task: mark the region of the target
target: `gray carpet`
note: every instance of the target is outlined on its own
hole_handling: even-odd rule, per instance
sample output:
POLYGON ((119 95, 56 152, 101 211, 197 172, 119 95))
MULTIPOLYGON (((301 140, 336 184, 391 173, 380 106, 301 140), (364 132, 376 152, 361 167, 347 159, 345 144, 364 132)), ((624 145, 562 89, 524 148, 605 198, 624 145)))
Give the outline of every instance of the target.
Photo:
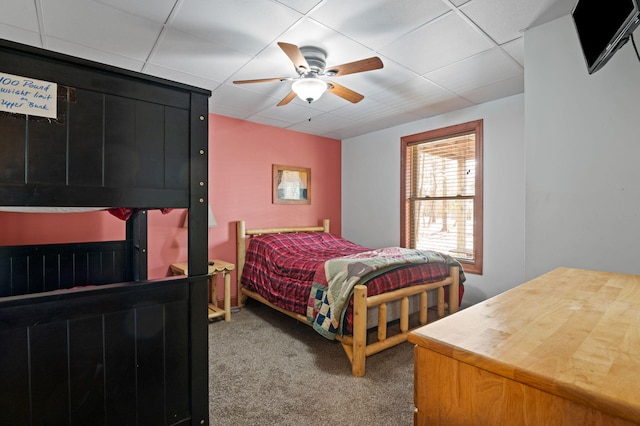
POLYGON ((232 314, 232 322, 216 321, 209 324, 210 396, 210 425, 217 425, 384 425, 413 425, 413 346, 407 342, 367 358, 365 377, 359 378, 352 377, 350 364, 340 344, 323 338, 310 327, 256 302, 249 301, 245 308, 232 314))

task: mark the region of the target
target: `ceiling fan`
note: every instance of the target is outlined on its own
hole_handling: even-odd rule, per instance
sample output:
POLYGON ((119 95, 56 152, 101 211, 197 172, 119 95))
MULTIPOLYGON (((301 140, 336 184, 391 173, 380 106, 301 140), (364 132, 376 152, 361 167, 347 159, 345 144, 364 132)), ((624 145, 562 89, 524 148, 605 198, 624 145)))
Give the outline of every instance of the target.
POLYGON ((240 84, 285 81, 293 81, 290 93, 277 104, 277 106, 285 105, 292 101, 296 96, 310 103, 320 98, 326 90, 352 103, 356 103, 362 100, 364 96, 343 86, 320 79, 321 76, 336 77, 383 68, 383 64, 379 57, 373 57, 336 66, 326 67, 326 52, 318 47, 308 46, 299 47, 293 44, 278 42, 279 46, 293 63, 299 77, 281 77, 234 81, 233 84, 240 84))

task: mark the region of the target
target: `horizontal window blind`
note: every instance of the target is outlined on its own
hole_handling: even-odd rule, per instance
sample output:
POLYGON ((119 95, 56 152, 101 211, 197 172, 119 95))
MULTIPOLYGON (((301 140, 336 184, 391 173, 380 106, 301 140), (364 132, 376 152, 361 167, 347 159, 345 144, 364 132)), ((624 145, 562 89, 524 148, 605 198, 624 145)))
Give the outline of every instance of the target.
POLYGON ((404 202, 402 215, 404 219, 403 239, 406 245, 412 248, 439 251, 452 256, 467 264, 475 264, 481 254, 478 238, 482 233, 477 227, 482 226, 481 215, 482 202, 481 185, 481 162, 478 166, 481 152, 476 151, 481 148, 481 135, 477 132, 482 127, 474 122, 451 127, 456 132, 435 131, 403 138, 404 192, 404 202))

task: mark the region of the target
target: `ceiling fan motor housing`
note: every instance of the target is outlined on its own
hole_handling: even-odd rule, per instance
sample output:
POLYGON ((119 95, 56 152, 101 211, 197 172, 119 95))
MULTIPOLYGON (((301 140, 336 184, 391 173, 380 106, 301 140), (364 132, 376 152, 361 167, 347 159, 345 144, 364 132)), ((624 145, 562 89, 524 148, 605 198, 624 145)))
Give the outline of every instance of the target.
MULTIPOLYGON (((308 72, 317 75, 321 75, 324 71, 326 64, 326 53, 323 49, 313 46, 301 46, 300 50, 307 62, 311 70, 308 72)), ((305 70, 298 70, 300 75, 309 74, 303 71, 305 70)))

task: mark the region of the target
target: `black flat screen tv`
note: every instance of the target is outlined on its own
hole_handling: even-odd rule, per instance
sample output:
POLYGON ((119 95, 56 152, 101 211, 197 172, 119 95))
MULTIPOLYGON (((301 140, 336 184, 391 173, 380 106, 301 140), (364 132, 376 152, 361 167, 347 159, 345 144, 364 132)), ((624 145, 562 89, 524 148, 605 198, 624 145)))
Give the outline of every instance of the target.
POLYGON ((628 41, 630 35, 638 25, 640 12, 637 0, 578 0, 572 11, 572 15, 578 36, 586 62, 589 74, 592 74, 603 67, 618 49, 628 41))

